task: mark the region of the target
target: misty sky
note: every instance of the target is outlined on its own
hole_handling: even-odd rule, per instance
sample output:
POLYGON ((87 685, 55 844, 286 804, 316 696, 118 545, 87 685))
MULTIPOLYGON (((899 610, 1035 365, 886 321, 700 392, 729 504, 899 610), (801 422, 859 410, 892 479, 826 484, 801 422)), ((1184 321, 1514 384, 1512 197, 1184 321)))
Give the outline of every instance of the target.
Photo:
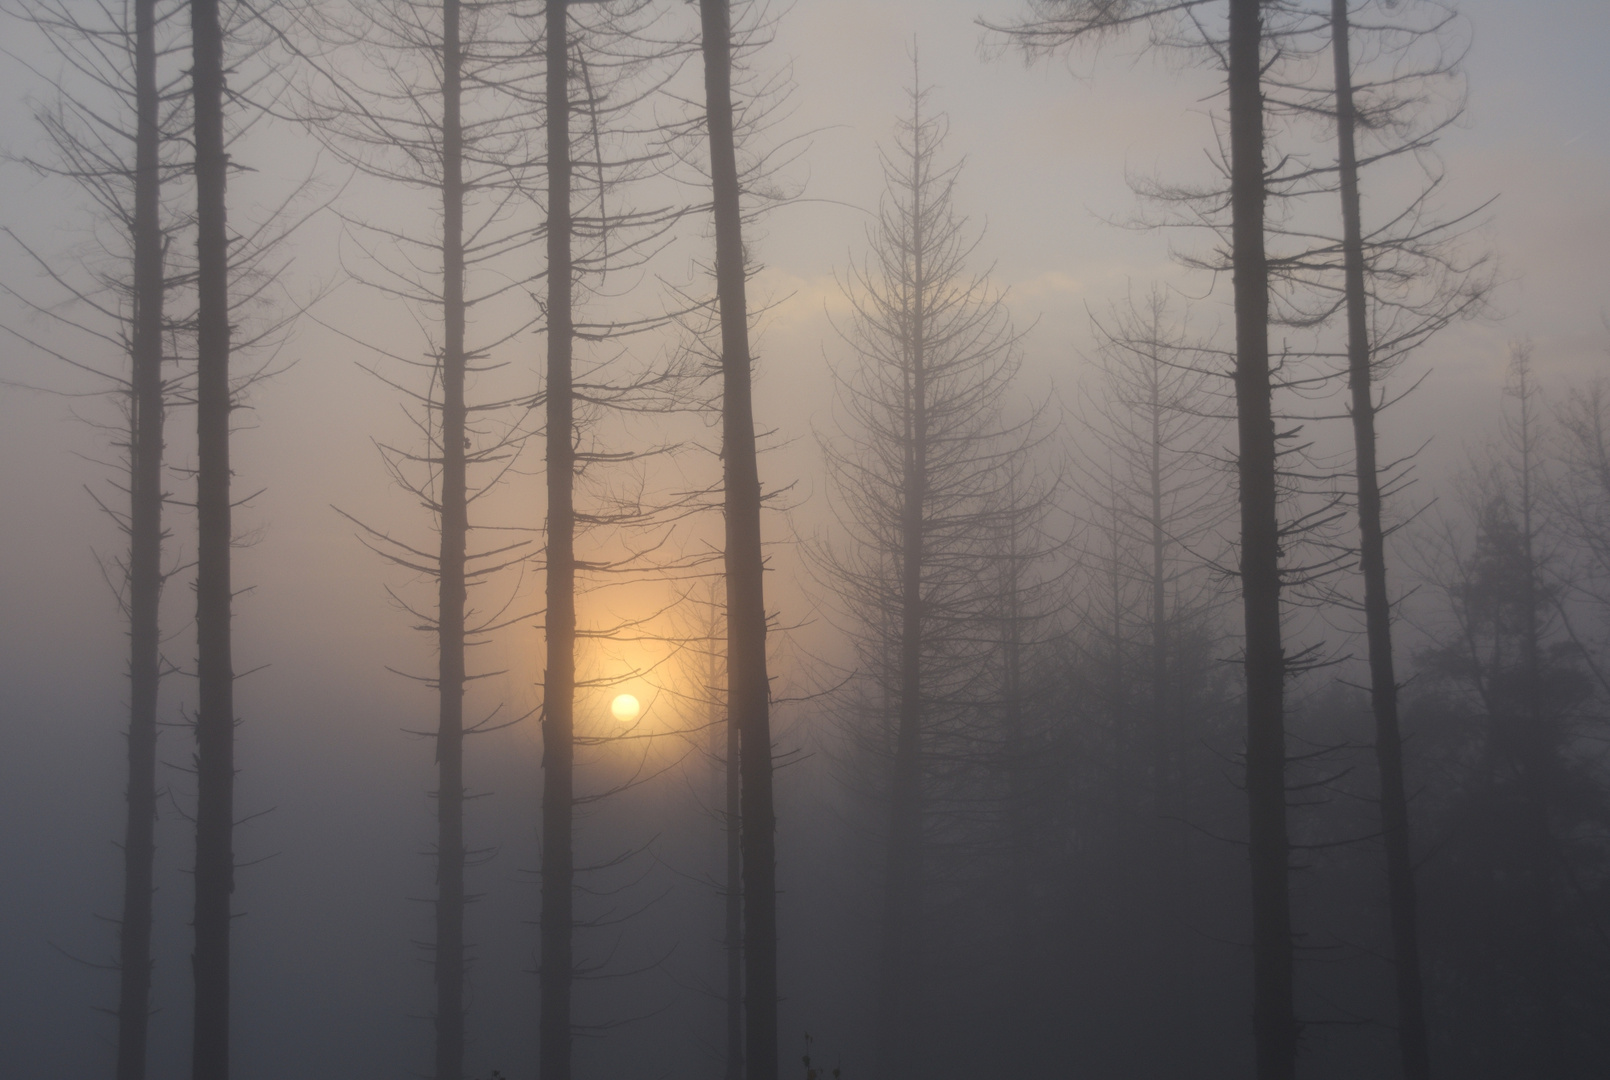
MULTIPOLYGON (((237 492, 263 491, 238 518, 252 541, 238 560, 237 670, 268 666, 241 683, 241 813, 271 812, 241 829, 242 857, 270 859, 240 878, 241 1017, 242 1078, 394 1075, 339 1030, 347 1024, 420 1042, 427 976, 407 947, 429 886, 428 746, 404 733, 432 716, 432 698, 382 668, 426 654, 404 615, 384 595, 385 573, 331 506, 379 519, 408 505, 389 489, 370 440, 397 428, 397 403, 338 336, 306 320, 281 351, 284 371, 253 391, 235 454, 237 492)), ((766 267, 753 289, 774 305, 761 325, 756 414, 778 446, 760 465, 768 487, 798 482, 790 514, 770 517, 767 529, 817 530, 825 492, 813 432, 829 419, 829 363, 845 355, 829 319, 842 306, 835 277, 864 246, 863 229, 881 186, 876 149, 904 104, 915 41, 934 105, 950 115, 949 154, 966 157, 958 201, 986 232, 979 251, 1024 328, 1024 390, 1075 400, 1089 334, 1086 315, 1157 279, 1202 291, 1170 258, 1169 236, 1119 227, 1137 213, 1127 175, 1201 176, 1217 74, 1138 56, 1133 42, 1028 69, 1015 57, 988 58, 975 17, 1011 18, 1011 0, 796 0, 761 66, 792 65, 793 103, 773 137, 807 142, 788 172, 805 197, 768 217, 751 241, 766 267)), ((123 627, 96 559, 114 556, 120 539, 85 490, 108 491, 104 403, 24 391, 9 382, 80 391, 89 385, 12 340, 0 339, 0 820, 0 1072, 40 1079, 84 1076, 113 1034, 90 1010, 111 1002, 110 981, 62 955, 105 961, 113 952, 113 931, 95 918, 117 908, 125 685, 123 627)), ((1509 342, 1529 337, 1544 381, 1608 369, 1610 332, 1610 6, 1605 0, 1463 0, 1474 34, 1468 61, 1469 113, 1441 144, 1452 208, 1497 197, 1482 235, 1501 263, 1495 318, 1450 329, 1415 364, 1432 372, 1387 439, 1400 447, 1431 437, 1424 475, 1445 477, 1493 427, 1509 342)), ((499 793, 473 810, 503 845, 491 877, 516 884, 488 902, 490 920, 531 918, 534 808, 534 730, 508 734, 478 781, 499 793)), ((84 243, 78 193, 9 162, 0 166, 0 221, 52 255, 84 243)), ((157 1052, 181 1038, 186 836, 175 808, 163 806, 160 987, 169 989, 157 1052)), ((16 155, 39 150, 30 104, 47 93, 16 61, 0 57, 0 147, 16 155)), ((267 188, 294 179, 313 159, 305 138, 282 129, 243 150, 267 188)), ((498 691, 517 708, 534 697, 537 635, 527 632, 497 646, 498 691)), ((339 278, 329 224, 314 223, 287 278, 298 294, 339 278)), ((534 981, 516 964, 487 964, 478 1007, 514 1016, 534 981)), ((810 615, 796 555, 780 548, 770 600, 786 622, 810 615)), ((342 285, 315 313, 344 328, 383 324, 388 317, 361 291, 342 285)), ((541 470, 535 465, 512 481, 503 508, 523 504, 540 521, 541 470)), ((541 340, 532 335, 508 350, 509 378, 536 380, 541 340)), ((7 283, 37 280, 12 245, 0 243, 0 272, 7 283)), ((178 642, 190 590, 175 582, 165 602, 178 642)), ((188 762, 187 733, 164 731, 162 761, 188 762)), ((1204 301, 1201 319, 1229 323, 1223 289, 1204 301)), ((190 691, 173 678, 164 699, 169 720, 190 691)), ((185 546, 192 521, 178 513, 169 520, 185 546)), ((0 296, 0 317, 23 326, 15 304, 0 296)), ((0 38, 15 49, 24 35, 8 21, 0 38)))

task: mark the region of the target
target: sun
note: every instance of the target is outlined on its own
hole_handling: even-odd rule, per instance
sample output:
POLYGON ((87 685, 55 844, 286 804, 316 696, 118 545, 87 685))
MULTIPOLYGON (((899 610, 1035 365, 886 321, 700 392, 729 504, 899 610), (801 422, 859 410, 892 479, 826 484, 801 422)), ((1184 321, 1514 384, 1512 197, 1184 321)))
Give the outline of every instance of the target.
POLYGON ((611 711, 614 717, 622 723, 628 723, 636 719, 640 712, 640 703, 634 695, 624 693, 615 697, 611 704, 611 711))

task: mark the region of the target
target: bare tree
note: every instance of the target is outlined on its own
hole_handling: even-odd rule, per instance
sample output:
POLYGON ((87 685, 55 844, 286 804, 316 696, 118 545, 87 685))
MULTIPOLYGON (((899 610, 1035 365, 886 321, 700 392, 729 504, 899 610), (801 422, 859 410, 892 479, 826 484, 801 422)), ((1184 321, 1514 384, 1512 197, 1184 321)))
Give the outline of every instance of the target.
POLYGON ((1549 512, 1573 551, 1573 558, 1555 575, 1569 602, 1561 606, 1562 615, 1576 608, 1575 617, 1565 617, 1565 626, 1583 651, 1584 659, 1602 691, 1610 692, 1610 667, 1606 667, 1606 613, 1610 611, 1610 591, 1605 586, 1610 577, 1610 383, 1599 376, 1573 386, 1557 408, 1556 423, 1562 479, 1549 491, 1549 512))
POLYGON ((716 234, 716 271, 721 331, 722 403, 722 455, 724 478, 728 710, 740 733, 741 821, 744 920, 745 1076, 748 1080, 775 1080, 778 1071, 776 870, 773 771, 760 516, 761 493, 756 454, 741 190, 737 163, 732 88, 733 48, 730 0, 699 0, 712 202, 716 234))
POLYGON ((1097 0, 1029 0, 1030 16, 1002 30, 1031 55, 1063 50, 1084 41, 1146 26, 1161 44, 1205 48, 1227 76, 1228 143, 1222 206, 1229 207, 1228 258, 1233 280, 1236 337, 1234 375, 1238 450, 1237 468, 1240 527, 1239 572, 1243 605, 1246 706, 1246 782, 1253 933, 1253 1020, 1259 1080, 1291 1080, 1295 1076, 1299 1027, 1295 1010, 1286 789, 1285 685, 1288 668, 1281 627, 1282 527, 1279 518, 1279 458, 1270 363, 1271 279, 1265 216, 1272 178, 1266 168, 1264 76, 1285 30, 1268 22, 1284 13, 1285 5, 1253 0, 1227 0, 1224 24, 1208 24, 1204 17, 1218 0, 1151 0, 1115 4, 1097 0))
MULTIPOLYGON (((165 303, 169 287, 163 256, 177 216, 164 203, 164 189, 175 176, 174 128, 183 112, 173 108, 173 73, 161 70, 162 60, 173 52, 171 25, 178 8, 137 0, 131 4, 83 12, 50 2, 15 13, 38 27, 64 62, 65 74, 56 81, 58 101, 38 114, 55 158, 27 163, 43 174, 75 182, 113 230, 113 264, 97 273, 105 298, 72 286, 70 290, 95 316, 110 316, 109 329, 98 329, 24 298, 25 305, 57 322, 119 346, 129 356, 130 374, 109 380, 127 403, 125 512, 108 511, 128 538, 128 556, 119 559, 118 599, 128 620, 130 701, 122 910, 119 926, 116 1076, 121 1080, 141 1080, 145 1076, 152 967, 153 870, 157 803, 158 690, 165 666, 160 654, 160 600, 167 573, 163 570, 164 421, 170 384, 164 372, 165 303)), ((70 278, 36 258, 51 279, 62 285, 70 278)))
POLYGON ((118 1080, 142 1080, 145 1075, 150 983, 154 836, 157 796, 155 779, 157 691, 161 673, 159 609, 162 582, 163 310, 165 291, 160 213, 161 179, 155 0, 137 0, 134 6, 135 138, 133 253, 135 291, 131 345, 134 415, 130 453, 129 584, 131 715, 129 734, 129 810, 124 847, 125 871, 123 912, 120 926, 118 1080))
POLYGON ((1503 443, 1476 460, 1462 482, 1458 501, 1422 551, 1428 577, 1447 605, 1421 666, 1428 683, 1417 704, 1431 714, 1449 713, 1436 764, 1451 777, 1435 826, 1436 857, 1425 865, 1428 953, 1435 957, 1441 1018, 1437 1057, 1461 1075, 1493 1077, 1530 1073, 1567 1078, 1592 1076, 1607 1048, 1599 1019, 1605 1008, 1607 864, 1603 829, 1607 792, 1601 751, 1603 714, 1587 659, 1570 633, 1563 571, 1572 555, 1549 512, 1549 490, 1557 481, 1542 395, 1527 345, 1514 347, 1505 395, 1503 443))
POLYGON ((1338 154, 1338 174, 1342 208, 1348 352, 1362 577, 1369 659, 1371 700, 1376 724, 1376 751, 1380 775, 1382 832, 1386 851, 1394 962, 1397 976, 1398 1030, 1404 1074, 1408 1080, 1428 1080, 1430 1072, 1418 938, 1417 914, 1398 708, 1398 685, 1392 649, 1391 603, 1387 588, 1380 468, 1378 464, 1365 260, 1356 144, 1357 112, 1354 99, 1348 0, 1333 0, 1331 13, 1338 154))
MULTIPOLYGON (((385 465, 397 484, 416 498, 436 522, 436 551, 415 546, 393 531, 359 523, 364 543, 398 566, 430 576, 437 586, 434 612, 407 607, 436 641, 435 675, 418 677, 437 691, 436 896, 431 950, 436 997, 434 1075, 442 1080, 462 1078, 466 1035, 465 979, 468 963, 466 868, 472 853, 465 836, 465 737, 488 729, 487 722, 465 725, 465 697, 474 674, 467 663, 468 649, 508 622, 507 605, 479 613, 470 604, 470 590, 524 557, 525 540, 496 540, 491 547, 472 547, 471 505, 500 484, 525 439, 519 420, 499 420, 516 402, 469 398, 469 381, 499 364, 490 354, 531 326, 530 319, 488 329, 482 311, 529 282, 509 266, 537 229, 513 210, 527 195, 533 114, 518 95, 532 50, 516 31, 509 5, 399 0, 348 12, 283 7, 281 38, 298 57, 309 81, 298 112, 305 127, 345 164, 373 180, 425 191, 439 208, 440 229, 424 235, 400 224, 347 217, 347 223, 381 273, 360 283, 419 310, 432 331, 427 361, 402 361, 429 372, 424 392, 403 388, 425 447, 380 446, 385 465), (375 77, 355 80, 352 71, 377 72, 375 77), (418 269, 435 260, 440 274, 418 269)), ((370 343, 384 359, 402 360, 370 343)))
POLYGON ((948 122, 930 108, 928 91, 916 82, 892 147, 883 153, 885 192, 876 224, 869 228, 870 254, 842 286, 854 313, 841 333, 858 358, 855 367, 838 375, 842 438, 822 438, 840 523, 848 533, 846 551, 822 553, 823 574, 849 613, 863 671, 889 705, 888 728, 865 742, 889 742, 883 783, 888 803, 878 1002, 879 1068, 889 1077, 918 1070, 915 1020, 923 1013, 926 854, 939 798, 933 788, 938 762, 956 759, 964 738, 956 730, 997 692, 1001 724, 1021 726, 1020 652, 1028 614, 1021 602, 1037 516, 1049 503, 1048 494, 1020 472, 1038 417, 1013 422, 1005 414, 1005 398, 1018 367, 1017 338, 1002 296, 970 265, 980 241, 953 201, 960 165, 940 160, 948 122), (990 625, 1004 631, 996 652, 990 625))
POLYGON ((224 131, 224 37, 217 0, 191 0, 193 114, 197 211, 197 507, 198 530, 196 598, 198 706, 195 723, 197 784, 194 935, 193 1080, 227 1080, 230 1064, 230 932, 234 878, 234 677, 231 641, 232 599, 231 569, 230 420, 233 402, 230 381, 229 238, 227 228, 226 189, 229 164, 224 131))
POLYGON ((1111 671, 1118 672, 1130 661, 1136 670, 1115 678, 1112 707, 1123 730, 1133 726, 1133 713, 1145 715, 1145 734, 1128 755, 1142 771, 1130 788, 1146 798, 1149 906, 1158 920, 1151 944, 1151 990, 1164 1010, 1179 1007, 1184 893, 1188 886, 1184 853, 1188 748, 1203 739, 1203 725, 1185 700, 1192 640, 1225 599, 1215 570, 1222 527, 1231 513, 1227 478, 1217 453, 1225 435, 1219 387, 1200 343, 1192 340, 1189 311, 1157 286, 1091 319, 1097 339, 1094 380, 1079 419, 1093 444, 1074 476, 1096 534, 1087 572, 1109 584, 1084 604, 1086 632, 1110 636, 1111 671), (1127 686, 1131 701, 1120 702, 1127 686))
POLYGON ((542 835, 540 1075, 546 1080, 569 1080, 571 1073, 571 990, 573 978, 573 890, 574 724, 576 617, 575 608, 573 355, 570 88, 570 35, 566 0, 546 0, 544 11, 547 147, 547 365, 544 385, 546 416, 546 656, 543 685, 543 774, 542 835))

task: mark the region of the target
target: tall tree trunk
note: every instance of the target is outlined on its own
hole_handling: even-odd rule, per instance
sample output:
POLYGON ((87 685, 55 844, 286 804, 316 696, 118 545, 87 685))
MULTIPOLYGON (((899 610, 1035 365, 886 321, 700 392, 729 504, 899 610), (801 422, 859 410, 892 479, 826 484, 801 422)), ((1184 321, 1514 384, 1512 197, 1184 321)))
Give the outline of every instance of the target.
POLYGON ((1035 1025, 1034 937, 1032 928, 1030 811, 1029 752, 1023 701, 1023 558, 1020 552, 1015 510, 1019 507, 1014 476, 1007 479, 1008 525, 1003 543, 1001 592, 1004 604, 1002 741, 1006 764, 1005 842, 1008 848, 1007 944, 1010 953, 1005 966, 1008 980, 1006 1039, 1002 1064, 1016 1074, 1025 1073, 1035 1025))
POLYGON ((438 839, 434 977, 436 993, 435 1077, 439 1080, 461 1080, 464 1072, 465 872, 463 757, 463 699, 465 683, 465 641, 467 514, 465 380, 466 376, 463 218, 464 210, 460 19, 460 0, 443 0, 442 89, 442 240, 444 333, 442 372, 439 589, 438 603, 439 723, 436 742, 438 839))
POLYGON ((193 1080, 228 1080, 229 1065, 231 895, 233 890, 233 844, 234 716, 231 629, 230 381, 229 262, 225 195, 228 165, 223 128, 223 43, 218 0, 190 0, 193 46, 194 141, 197 200, 197 418, 198 430, 196 623, 198 660, 196 859, 195 863, 193 1080))
POLYGON ((1429 1080, 1430 1068, 1418 939, 1416 890, 1410 851, 1410 836, 1391 631, 1391 611, 1387 582, 1378 467, 1358 168, 1355 141, 1356 115, 1352 89, 1347 0, 1331 0, 1338 134, 1339 177, 1342 205, 1352 423, 1355 437, 1361 572, 1364 580, 1366 626, 1380 790, 1383 840, 1386 852, 1389 908, 1396 979, 1399 1048, 1405 1080, 1429 1080))
POLYGON ((160 212, 159 101, 156 79, 155 0, 134 0, 134 64, 136 111, 133 238, 132 414, 131 418, 129 607, 130 627, 130 718, 128 734, 127 820, 124 842, 124 894, 120 927, 117 1080, 145 1080, 152 961, 151 942, 156 803, 157 700, 160 677, 159 607, 161 590, 163 425, 162 326, 165 292, 160 212))
POLYGON ((753 417, 744 252, 731 92, 731 37, 729 0, 700 0, 702 41, 716 241, 716 268, 722 339, 722 403, 728 651, 728 708, 740 731, 746 1080, 775 1080, 778 1074, 775 853, 775 826, 760 515, 761 501, 753 417))
POLYGON ((1163 440, 1160 360, 1154 356, 1148 378, 1150 425, 1150 440, 1147 479, 1149 500, 1151 561, 1150 575, 1151 637, 1151 691, 1150 706, 1153 743, 1153 778, 1154 812, 1161 823, 1172 810, 1171 768, 1173 745, 1167 717, 1166 684, 1168 666, 1166 557, 1168 543, 1163 509, 1164 485, 1162 460, 1163 440))
POLYGON ((1512 361, 1512 377, 1517 380, 1513 392, 1519 403, 1519 497, 1521 558, 1525 568, 1520 584, 1522 614, 1518 646, 1523 699, 1512 722, 1521 726, 1516 743, 1527 830, 1530 834, 1526 855, 1531 897, 1530 928, 1534 934, 1535 982, 1541 1001, 1538 1066, 1544 1076, 1566 1075, 1566 1040, 1561 980, 1564 948, 1556 927, 1555 897, 1557 868, 1561 860, 1551 823, 1551 805, 1558 776, 1556 751, 1552 743, 1543 695, 1540 567, 1536 547, 1536 457, 1538 438, 1529 350, 1523 346, 1512 361))
POLYGON ((910 1021, 921 976, 922 936, 922 730, 924 718, 922 677, 924 528, 927 479, 927 383, 925 288, 920 115, 913 110, 913 161, 910 182, 912 232, 909 239, 911 263, 906 315, 909 320, 907 434, 901 492, 899 678, 898 708, 887 858, 880 1011, 880 1067, 883 1077, 894 1078, 911 1073, 910 1021))
POLYGON ((1246 760, 1254 967, 1254 1026, 1257 1080, 1294 1080, 1298 1030, 1293 1001, 1293 954, 1290 911, 1283 699, 1286 665, 1282 646, 1280 552, 1276 487, 1276 453, 1268 343, 1269 289, 1265 244, 1264 114, 1261 88, 1262 0, 1229 0, 1229 100, 1231 133, 1233 272, 1237 346, 1234 382, 1237 402, 1239 499, 1241 518, 1240 570, 1245 624, 1246 760))
MULTIPOLYGON (((1146 407, 1150 423, 1146 473, 1149 518, 1150 694, 1148 705, 1152 745, 1152 828, 1151 875, 1157 931, 1152 940, 1152 1002, 1161 1013, 1179 1012, 1190 975, 1190 942, 1180 933, 1186 922, 1187 852, 1177 825, 1183 819, 1185 799, 1174 767, 1180 740, 1169 709, 1168 682, 1170 655, 1167 558, 1170 541, 1164 507, 1163 359, 1155 350, 1148 358, 1146 407)), ((1161 328, 1153 307, 1154 351, 1159 345, 1161 328)))
POLYGON ((546 632, 547 654, 543 707, 544 784, 542 830, 540 1080, 570 1080, 572 1059, 571 997, 573 974, 573 788, 576 613, 575 609, 573 391, 573 286, 567 0, 547 0, 545 15, 548 186, 546 435, 547 505, 546 632))
POLYGON ((716 697, 719 672, 714 654, 715 631, 719 621, 712 595, 711 647, 712 651, 710 689, 712 697, 712 722, 723 721, 725 748, 723 777, 725 806, 724 814, 725 878, 724 945, 726 965, 726 1043, 725 1080, 744 1080, 743 1005, 743 944, 741 807, 741 737, 739 728, 730 710, 722 711, 716 697))

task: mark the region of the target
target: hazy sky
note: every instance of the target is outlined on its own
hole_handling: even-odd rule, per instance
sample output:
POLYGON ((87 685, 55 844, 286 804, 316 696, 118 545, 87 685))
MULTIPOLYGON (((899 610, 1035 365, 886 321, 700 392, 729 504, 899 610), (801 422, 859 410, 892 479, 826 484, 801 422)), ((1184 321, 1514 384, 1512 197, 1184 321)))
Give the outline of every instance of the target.
MULTIPOLYGON (((773 214, 754 244, 766 266, 755 292, 775 302, 761 335, 757 419, 785 444, 761 466, 768 486, 801 481, 794 521, 809 530, 822 495, 811 431, 828 421, 827 361, 843 357, 825 314, 838 304, 835 276, 863 246, 862 229, 880 191, 876 147, 904 105, 914 41, 936 105, 951 117, 950 153, 966 157, 959 202, 987 232, 979 250, 1025 327, 1025 386, 1073 397, 1088 336, 1085 315, 1158 278, 1193 287, 1170 258, 1166 236, 1115 227, 1137 210, 1125 174, 1201 175, 1214 75, 1138 56, 1132 43, 1027 70, 1016 58, 985 60, 975 17, 1010 18, 1018 6, 1008 0, 795 0, 763 65, 793 64, 794 107, 776 134, 809 139, 793 170, 808 198, 773 214)), ((380 587, 387 577, 330 506, 383 515, 408 504, 387 488, 370 438, 397 428, 396 398, 357 369, 351 347, 307 323, 283 353, 297 364, 257 390, 236 459, 237 491, 266 490, 240 517, 257 541, 239 559, 237 669, 272 665, 242 685, 242 813, 277 807, 245 836, 243 851, 280 859, 242 879, 247 966, 296 968, 293 931, 356 956, 385 955, 393 934, 405 938, 417 909, 340 923, 359 909, 359 893, 312 900, 294 886, 311 875, 402 898, 425 890, 426 746, 399 733, 431 713, 427 699, 380 667, 422 649, 380 587), (387 823, 401 813, 414 832, 389 838, 387 823)), ((95 557, 114 556, 119 539, 84 489, 104 490, 104 434, 73 417, 108 418, 104 406, 0 386, 0 840, 0 1062, 29 1062, 28 1077, 73 1077, 102 1051, 61 1042, 101 1023, 89 1013, 101 985, 50 949, 52 943, 99 960, 111 953, 111 932, 92 918, 115 910, 121 757, 123 635, 95 557)), ((1610 2, 1468 0, 1459 6, 1473 25, 1467 120, 1442 141, 1452 207, 1498 197, 1484 236, 1503 267, 1496 319, 1452 329, 1422 360, 1432 372, 1395 437, 1401 442, 1433 437, 1427 474, 1443 475, 1493 424, 1508 342, 1529 336, 1545 379, 1609 371, 1610 239, 1610 2)), ((76 193, 9 163, 0 167, 0 220, 54 255, 82 242, 83 210, 76 193)), ((39 147, 28 100, 45 92, 14 61, 0 59, 0 146, 19 154, 39 147)), ((338 980, 262 1006, 285 1015, 246 1022, 242 1039, 270 1046, 279 1022, 314 1026, 350 987, 338 980)), ((0 378, 73 389, 84 385, 10 340, 0 340, 0 378)), ((308 154, 296 135, 283 131, 239 154, 272 181, 291 178, 308 154)), ((332 222, 316 224, 291 280, 331 279, 332 222)), ((381 324, 393 316, 346 288, 319 315, 344 326, 381 324)), ((162 856, 170 905, 183 897, 184 832, 169 813, 162 856)), ((518 701, 540 676, 533 656, 510 645, 504 691, 518 701)), ((512 378, 536 376, 540 342, 531 338, 508 349, 512 378)), ((509 500, 539 520, 540 474, 516 479, 509 500)), ((773 604, 799 603, 792 556, 783 553, 773 604)), ((486 811, 521 836, 527 805, 513 798, 486 811)), ((35 280, 11 246, 0 246, 0 272, 8 282, 35 280)), ((370 1006, 378 1030, 404 1022, 394 996, 370 1006)), ((404 951, 387 976, 424 985, 424 972, 404 951)), ((166 733, 164 761, 188 759, 183 731, 166 733)), ((175 584, 167 610, 184 620, 189 588, 175 584)), ((179 987, 180 954, 170 954, 160 977, 179 987)), ((1207 323, 1229 320, 1216 293, 1203 312, 1207 323)), ((531 760, 506 762, 505 791, 531 760)), ((181 941, 181 915, 168 914, 168 939, 181 941)), ((175 514, 173 526, 186 547, 190 519, 175 514)), ((0 298, 0 317, 18 326, 15 306, 0 298)), ((365 1076, 360 1052, 340 1060, 365 1076)), ((169 708, 189 692, 173 679, 169 708)), ((184 1010, 169 998, 170 1028, 184 1010)))

